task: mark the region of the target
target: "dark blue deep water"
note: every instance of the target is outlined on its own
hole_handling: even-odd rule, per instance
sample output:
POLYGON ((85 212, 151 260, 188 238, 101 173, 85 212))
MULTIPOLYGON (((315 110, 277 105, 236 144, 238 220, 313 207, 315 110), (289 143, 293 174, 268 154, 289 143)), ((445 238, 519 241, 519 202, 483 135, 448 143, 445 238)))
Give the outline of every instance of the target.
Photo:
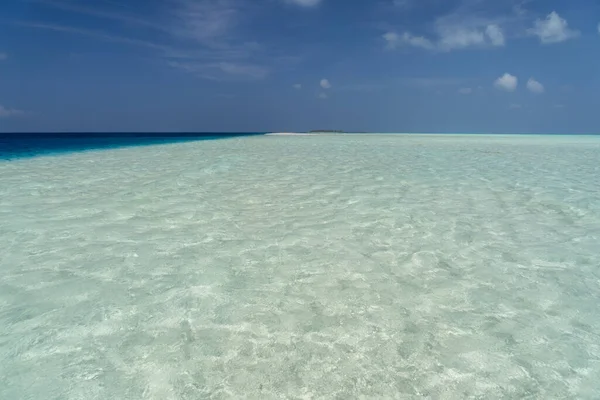
POLYGON ((6 160, 52 154, 99 149, 104 149, 170 143, 188 141, 228 139, 241 136, 260 135, 264 133, 133 133, 126 133, 0 133, 0 160, 6 160))

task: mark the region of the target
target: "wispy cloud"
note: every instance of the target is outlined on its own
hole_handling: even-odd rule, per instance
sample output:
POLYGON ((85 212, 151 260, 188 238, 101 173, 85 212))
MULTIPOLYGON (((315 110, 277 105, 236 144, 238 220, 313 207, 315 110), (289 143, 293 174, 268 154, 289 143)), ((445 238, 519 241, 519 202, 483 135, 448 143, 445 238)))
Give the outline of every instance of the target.
POLYGON ((458 78, 448 78, 426 77, 414 77, 412 78, 405 78, 400 80, 401 84, 409 86, 415 86, 425 88, 436 88, 446 86, 458 86, 467 83, 468 79, 458 78))
POLYGON ((216 80, 241 79, 247 79, 258 80, 266 78, 270 72, 268 68, 258 65, 229 62, 208 63, 200 62, 184 62, 173 61, 169 62, 170 66, 196 75, 207 79, 216 80))
POLYGON ((21 110, 14 109, 3 107, 5 106, 0 105, 0 118, 7 118, 12 117, 21 116, 25 115, 25 112, 21 110))
POLYGON ((172 14, 174 18, 173 33, 178 36, 196 41, 203 44, 220 47, 225 46, 222 42, 226 41, 238 22, 240 17, 240 9, 241 5, 235 0, 177 0, 177 6, 172 14))
POLYGON ((406 9, 412 6, 413 5, 413 1, 411 0, 392 0, 392 5, 398 8, 405 9, 406 9))
POLYGON ((34 0, 35 3, 69 12, 87 15, 120 22, 129 25, 133 25, 163 32, 180 39, 191 39, 206 45, 215 45, 215 41, 223 40, 235 27, 240 17, 243 3, 238 0, 174 0, 168 3, 169 7, 162 10, 161 17, 153 19, 145 19, 123 13, 123 10, 107 10, 83 6, 58 0, 34 0))
POLYGON ((295 85, 294 83, 293 88, 298 90, 302 89, 302 85, 298 83, 296 84, 295 85))
POLYGON ((375 82, 371 83, 370 81, 365 83, 352 83, 337 87, 339 91, 360 92, 376 92, 391 87, 398 82, 375 82))
POLYGON ((322 79, 320 82, 320 84, 321 88, 326 89, 330 89, 332 86, 329 80, 327 79, 322 79))
POLYGON ((168 32, 168 26, 152 21, 140 18, 130 15, 124 13, 121 4, 114 2, 106 2, 109 4, 119 6, 121 9, 117 11, 111 11, 83 6, 79 4, 69 3, 63 1, 53 0, 32 0, 32 2, 42 6, 49 7, 73 13, 87 15, 99 18, 112 20, 127 24, 161 31, 168 32))
POLYGON ((402 46, 406 46, 419 47, 424 49, 433 50, 436 46, 430 40, 424 37, 420 36, 415 36, 410 33, 406 32, 400 35, 395 32, 388 32, 383 35, 383 38, 386 42, 386 46, 390 49, 395 49, 402 46))
POLYGON ((160 50, 169 51, 173 50, 168 46, 166 46, 152 42, 107 34, 103 32, 61 25, 32 22, 19 22, 18 25, 31 28, 61 32, 85 36, 104 41, 119 43, 130 45, 143 47, 160 50))
POLYGON ((375 82, 353 83, 345 84, 337 87, 337 90, 348 92, 375 92, 387 90, 399 90, 399 87, 412 87, 422 89, 435 89, 435 90, 446 87, 458 87, 472 83, 474 83, 472 79, 456 78, 422 77, 411 77, 407 78, 381 80, 375 82))
POLYGON ((266 78, 269 73, 269 69, 265 67, 257 65, 245 64, 239 64, 227 62, 222 62, 216 65, 220 70, 231 75, 242 76, 250 77, 256 79, 262 79, 266 78))
MULTIPOLYGON (((153 41, 134 37, 124 36, 76 27, 36 22, 20 22, 22 26, 85 36, 99 40, 153 49, 157 51, 157 56, 164 59, 168 65, 208 79, 238 79, 242 77, 253 79, 263 79, 269 74, 270 68, 258 61, 257 57, 263 50, 262 46, 236 31, 241 19, 246 18, 247 10, 251 3, 238 0, 173 0, 167 4, 171 6, 162 10, 161 14, 153 19, 145 19, 123 13, 123 9, 115 10, 97 9, 58 0, 34 0, 39 4, 69 12, 82 14, 157 31, 160 35, 153 35, 153 41)), ((261 54, 263 59, 267 59, 266 54, 261 54)))
POLYGON ((8 55, 6 53, 0 52, 0 61, 2 61, 8 59, 8 55))
POLYGON ((323 1, 321 0, 283 0, 287 3, 297 5, 303 7, 313 7, 318 5, 323 1))

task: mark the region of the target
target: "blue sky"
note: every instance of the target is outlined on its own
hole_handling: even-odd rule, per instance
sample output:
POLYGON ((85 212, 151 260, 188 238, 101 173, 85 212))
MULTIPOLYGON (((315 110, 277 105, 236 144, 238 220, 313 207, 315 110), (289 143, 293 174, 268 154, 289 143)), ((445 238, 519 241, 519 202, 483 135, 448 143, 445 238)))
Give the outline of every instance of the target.
POLYGON ((586 0, 230 0, 2 0, 0 7, 0 131, 294 131, 322 128, 386 132, 600 133, 600 2, 586 0))

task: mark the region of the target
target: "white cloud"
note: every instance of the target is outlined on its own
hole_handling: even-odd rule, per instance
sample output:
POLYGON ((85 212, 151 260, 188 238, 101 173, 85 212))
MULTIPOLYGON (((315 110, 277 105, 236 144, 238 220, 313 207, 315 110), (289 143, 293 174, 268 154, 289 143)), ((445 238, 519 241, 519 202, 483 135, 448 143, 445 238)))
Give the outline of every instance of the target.
POLYGON ((532 78, 530 78, 527 83, 527 89, 532 92, 534 93, 538 93, 539 94, 544 92, 545 90, 544 86, 539 82, 536 80, 532 78))
POLYGON ((512 109, 521 109, 522 107, 522 105, 521 104, 513 103, 509 105, 509 108, 512 109))
POLYGON ((5 53, 0 52, 0 61, 5 60, 8 58, 8 55, 5 53))
POLYGON ((300 84, 294 84, 293 87, 294 88, 298 90, 302 89, 302 85, 300 84))
POLYGON ((473 92, 472 88, 460 88, 458 91, 458 93, 465 95, 471 94, 473 92))
POLYGON ((406 2, 411 6, 423 3, 436 3, 443 4, 445 11, 437 16, 433 21, 432 25, 426 24, 425 29, 430 29, 431 33, 408 31, 408 36, 402 36, 402 32, 394 36, 388 36, 388 47, 394 48, 401 45, 425 48, 436 51, 450 51, 466 49, 487 49, 506 45, 511 36, 518 37, 520 33, 527 28, 526 24, 531 24, 530 14, 522 7, 533 0, 452 0, 386 0, 403 8, 406 2), (408 39, 414 37, 421 38, 420 42, 412 42, 408 39))
POLYGON ((504 34, 500 27, 499 26, 494 24, 491 24, 486 27, 486 34, 489 38, 493 46, 504 46, 505 42, 504 34))
POLYGON ((320 82, 320 86, 324 89, 330 89, 332 86, 328 79, 322 79, 320 82))
POLYGON ((11 109, 3 107, 5 106, 0 105, 0 118, 5 118, 17 116, 21 116, 25 114, 25 112, 21 110, 11 109))
POLYGON ((543 20, 537 19, 534 24, 534 28, 529 29, 528 33, 539 37, 542 44, 549 44, 563 42, 581 35, 579 31, 569 29, 567 21, 559 16, 559 14, 554 11, 543 20))
POLYGON ((428 39, 424 37, 420 36, 415 36, 407 32, 400 35, 394 32, 389 32, 383 35, 384 40, 386 40, 388 49, 394 49, 400 46, 406 45, 426 49, 434 49, 435 45, 428 39))
POLYGON ((444 50, 460 49, 472 46, 477 46, 485 44, 485 37, 483 32, 475 30, 470 30, 460 27, 445 27, 440 29, 439 47, 444 50))
POLYGON ((440 37, 438 46, 442 50, 448 51, 456 49, 464 49, 470 47, 487 47, 492 46, 496 47, 505 45, 505 40, 503 31, 499 25, 495 24, 479 25, 478 23, 470 24, 449 24, 445 22, 438 22, 436 29, 440 37))
POLYGON ((515 91, 518 85, 518 78, 508 73, 505 73, 504 75, 500 77, 494 82, 494 86, 499 89, 511 92, 515 91))
POLYGON ((323 99, 327 99, 328 97, 326 93, 320 93, 318 96, 318 98, 323 99))
POLYGON ((482 26, 473 27, 454 24, 449 24, 445 22, 440 22, 436 24, 436 29, 438 37, 435 41, 422 36, 416 36, 409 32, 405 32, 401 35, 394 32, 387 32, 383 36, 388 48, 393 49, 403 46, 415 47, 430 50, 448 51, 473 47, 505 46, 505 39, 503 31, 498 24, 490 24, 482 26))
POLYGON ((321 3, 322 0, 284 0, 288 3, 293 4, 304 7, 312 7, 316 6, 321 3))

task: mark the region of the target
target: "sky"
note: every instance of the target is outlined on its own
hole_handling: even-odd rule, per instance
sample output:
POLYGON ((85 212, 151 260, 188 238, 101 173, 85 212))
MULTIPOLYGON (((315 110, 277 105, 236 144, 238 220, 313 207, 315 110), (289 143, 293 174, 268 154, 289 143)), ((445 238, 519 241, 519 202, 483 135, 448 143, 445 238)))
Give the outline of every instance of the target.
POLYGON ((302 131, 316 129, 381 132, 580 133, 600 133, 600 2, 591 0, 123 0, 1 0, 0 5, 0 131, 193 131, 216 132, 302 131))

